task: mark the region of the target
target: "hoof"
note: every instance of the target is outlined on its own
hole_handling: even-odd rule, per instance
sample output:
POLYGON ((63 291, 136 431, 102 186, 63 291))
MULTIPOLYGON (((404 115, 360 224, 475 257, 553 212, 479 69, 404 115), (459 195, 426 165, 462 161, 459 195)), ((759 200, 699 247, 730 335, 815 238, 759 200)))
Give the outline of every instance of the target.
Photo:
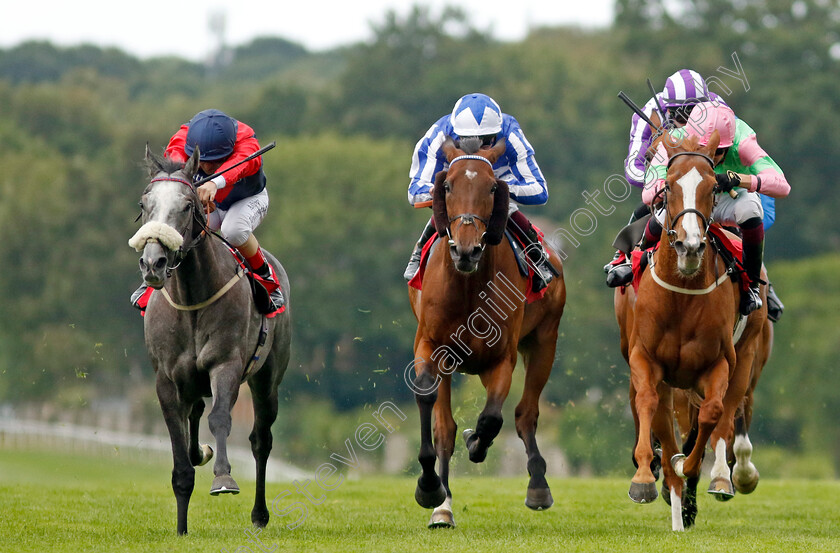
POLYGON ((439 482, 439 486, 437 489, 430 491, 426 491, 421 488, 419 479, 418 484, 415 490, 415 500, 422 508, 434 508, 442 504, 446 500, 447 494, 442 482, 439 482))
POLYGON ((548 509, 553 505, 554 501, 549 488, 536 489, 528 488, 525 503, 528 508, 539 511, 548 509))
POLYGON ((442 507, 438 507, 433 512, 430 520, 428 524, 428 528, 454 528, 455 524, 453 514, 449 509, 442 507))
POLYGON ((631 482, 629 493, 630 499, 637 503, 644 504, 651 503, 656 500, 658 494, 655 482, 647 483, 639 483, 631 482))
POLYGON ((718 501, 728 501, 734 497, 735 492, 731 482, 728 478, 719 478, 712 479, 708 491, 708 493, 713 495, 718 501))
POLYGON ((211 446, 207 444, 201 444, 202 458, 201 462, 199 462, 197 466, 202 466, 206 464, 213 458, 214 452, 211 446))
POLYGON ((230 475, 219 475, 214 478, 211 488, 210 494, 214 496, 224 493, 238 494, 240 490, 237 484, 230 475))
POLYGON ((733 470, 732 480, 736 491, 743 494, 750 494, 755 490, 758 484, 760 475, 753 466, 751 471, 744 471, 747 473, 742 475, 738 464, 736 464, 733 470))
POLYGON ((683 453, 679 453, 672 456, 671 460, 670 460, 672 467, 680 478, 686 478, 683 469, 686 457, 683 453))
POLYGON ((485 447, 480 448, 478 443, 479 439, 474 429, 465 429, 463 433, 463 437, 469 453, 469 459, 475 463, 482 463, 486 458, 487 452, 492 443, 492 441, 485 447))

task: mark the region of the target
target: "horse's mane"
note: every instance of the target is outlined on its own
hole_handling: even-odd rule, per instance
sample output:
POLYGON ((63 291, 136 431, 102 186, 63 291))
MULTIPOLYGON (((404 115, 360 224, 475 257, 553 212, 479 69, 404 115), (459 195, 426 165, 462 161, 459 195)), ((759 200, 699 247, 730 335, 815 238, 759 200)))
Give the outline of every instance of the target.
POLYGON ((482 145, 481 138, 476 136, 461 138, 458 145, 461 150, 468 155, 476 154, 480 149, 482 145))

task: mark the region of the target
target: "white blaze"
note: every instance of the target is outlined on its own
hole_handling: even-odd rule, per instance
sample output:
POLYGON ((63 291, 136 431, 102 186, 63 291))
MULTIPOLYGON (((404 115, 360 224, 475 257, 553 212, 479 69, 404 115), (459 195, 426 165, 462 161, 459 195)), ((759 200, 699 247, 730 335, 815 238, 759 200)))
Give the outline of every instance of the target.
MULTIPOLYGON (((685 210, 692 209, 696 209, 696 201, 697 187, 702 181, 702 177, 694 166, 689 172, 676 181, 682 189, 683 193, 683 207, 685 210)), ((687 213, 683 218, 683 227, 686 233, 686 242, 693 242, 698 243, 702 238, 703 230, 700 228, 698 216, 694 213, 687 213)))

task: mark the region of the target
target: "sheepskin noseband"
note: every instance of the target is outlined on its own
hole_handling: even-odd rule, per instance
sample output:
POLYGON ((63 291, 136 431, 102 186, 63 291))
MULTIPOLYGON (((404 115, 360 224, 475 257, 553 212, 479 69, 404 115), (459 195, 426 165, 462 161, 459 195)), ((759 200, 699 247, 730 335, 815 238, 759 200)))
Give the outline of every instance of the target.
POLYGON ((163 222, 155 221, 149 221, 142 226, 129 241, 128 244, 138 252, 142 252, 148 242, 157 242, 170 250, 178 250, 183 243, 183 238, 177 230, 163 222))

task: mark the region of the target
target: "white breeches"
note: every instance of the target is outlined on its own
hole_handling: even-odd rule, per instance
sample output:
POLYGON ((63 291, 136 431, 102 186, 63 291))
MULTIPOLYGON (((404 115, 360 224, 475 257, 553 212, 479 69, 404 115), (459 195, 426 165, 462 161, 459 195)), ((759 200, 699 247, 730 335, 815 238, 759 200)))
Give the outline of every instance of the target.
POLYGON ((259 193, 236 202, 227 210, 216 209, 209 217, 208 224, 212 230, 220 230, 223 237, 234 246, 239 246, 245 243, 263 219, 267 211, 269 203, 268 191, 265 189, 259 193))

